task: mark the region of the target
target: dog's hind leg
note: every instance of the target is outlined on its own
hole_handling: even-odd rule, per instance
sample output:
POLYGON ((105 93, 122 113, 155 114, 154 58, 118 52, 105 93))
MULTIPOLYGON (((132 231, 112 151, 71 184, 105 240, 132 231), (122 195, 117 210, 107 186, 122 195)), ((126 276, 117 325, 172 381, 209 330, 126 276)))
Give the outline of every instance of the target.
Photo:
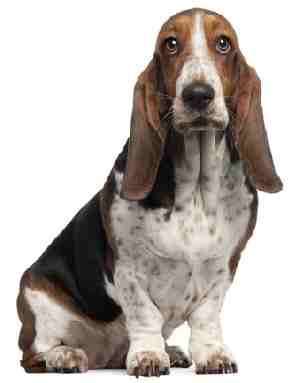
POLYGON ((93 320, 77 310, 68 296, 51 282, 37 278, 30 273, 26 273, 22 279, 20 292, 17 303, 19 316, 22 324, 19 340, 19 345, 24 354, 21 363, 26 372, 84 372, 90 369, 105 368, 110 367, 111 362, 118 350, 123 350, 124 355, 117 355, 121 363, 114 368, 122 368, 121 361, 125 358, 128 348, 128 339, 124 320, 122 315, 112 322, 107 323, 93 320))

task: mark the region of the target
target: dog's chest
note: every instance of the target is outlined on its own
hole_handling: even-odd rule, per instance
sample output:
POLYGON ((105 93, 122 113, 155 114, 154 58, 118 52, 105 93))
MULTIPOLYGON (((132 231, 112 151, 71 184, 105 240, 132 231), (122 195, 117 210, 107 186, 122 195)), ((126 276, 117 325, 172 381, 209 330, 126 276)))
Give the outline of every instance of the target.
MULTIPOLYGON (((212 209, 206 210, 203 203, 203 193, 198 190, 178 208, 174 208, 171 212, 166 209, 146 209, 136 202, 132 202, 121 199, 118 193, 115 197, 111 212, 112 226, 121 264, 129 262, 131 269, 133 263, 136 274, 146 284, 152 298, 168 320, 179 322, 210 292, 217 300, 222 294, 222 284, 230 281, 229 260, 240 240, 245 235, 250 217, 250 208, 252 197, 245 184, 245 177, 239 168, 234 170, 223 179, 216 201, 212 209)), ((119 186, 122 177, 119 173, 117 179, 119 186)))
POLYGON ((165 209, 146 210, 134 202, 120 200, 115 202, 112 215, 116 241, 121 251, 133 256, 137 254, 142 257, 154 257, 160 259, 169 259, 175 261, 184 261, 191 265, 207 259, 230 255, 232 250, 245 231, 249 217, 249 205, 242 205, 237 201, 231 200, 231 206, 220 203, 217 210, 207 215, 196 201, 191 201, 185 206, 171 212, 165 209))

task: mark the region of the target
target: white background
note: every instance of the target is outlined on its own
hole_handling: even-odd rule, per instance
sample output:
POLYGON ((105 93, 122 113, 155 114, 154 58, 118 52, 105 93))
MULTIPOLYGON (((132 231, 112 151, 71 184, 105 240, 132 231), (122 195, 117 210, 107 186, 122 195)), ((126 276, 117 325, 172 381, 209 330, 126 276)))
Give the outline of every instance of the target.
MULTIPOLYGON (((299 115, 299 12, 296 1, 277 2, 273 1, 190 1, 186 0, 142 1, 92 1, 38 0, 15 1, 0 1, 0 116, 1 138, 0 143, 1 189, 0 209, 1 257, 0 268, 1 320, 0 324, 1 382, 4 373, 11 380, 40 381, 41 377, 25 374, 19 366, 20 353, 17 347, 17 339, 20 326, 16 313, 15 302, 21 273, 35 260, 78 210, 103 184, 128 135, 133 89, 136 78, 151 58, 156 37, 162 23, 172 14, 193 6, 202 6, 222 13, 231 21, 238 33, 242 50, 251 65, 257 69, 263 84, 262 100, 271 146, 277 167, 285 186, 284 192, 274 195, 260 194, 260 208, 256 230, 243 255, 234 284, 227 297, 223 313, 225 339, 234 352, 239 362, 240 372, 239 376, 194 376, 192 371, 172 371, 172 381, 190 380, 238 382, 299 380, 299 256, 299 140, 300 136, 299 115)), ((109 382, 115 379, 134 381, 122 372, 90 372, 85 378, 109 382)), ((182 327, 176 333, 173 340, 185 348, 188 340, 188 328, 182 327)), ((42 379, 82 379, 84 376, 70 376, 44 375, 42 379)))

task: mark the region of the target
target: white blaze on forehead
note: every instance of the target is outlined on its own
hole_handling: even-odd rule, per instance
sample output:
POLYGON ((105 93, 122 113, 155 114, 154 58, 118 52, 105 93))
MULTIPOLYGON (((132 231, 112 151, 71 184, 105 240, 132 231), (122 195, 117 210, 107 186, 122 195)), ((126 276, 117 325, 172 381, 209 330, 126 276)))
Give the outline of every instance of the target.
POLYGON ((184 65, 181 73, 177 81, 176 91, 178 96, 180 95, 184 87, 194 81, 201 80, 214 88, 217 96, 222 94, 222 88, 220 79, 216 69, 215 64, 209 53, 204 27, 204 14, 198 13, 193 16, 193 26, 191 40, 192 51, 190 56, 187 59, 184 65))
POLYGON ((191 70, 193 78, 192 79, 200 80, 200 79, 209 84, 215 88, 215 91, 220 85, 220 80, 216 69, 215 64, 210 55, 208 47, 207 42, 204 25, 204 15, 200 13, 195 13, 193 20, 192 47, 191 70))
POLYGON ((208 51, 206 38, 204 28, 204 19, 202 14, 198 13, 194 16, 193 24, 192 45, 192 53, 193 57, 197 57, 205 62, 209 60, 209 53, 208 51))

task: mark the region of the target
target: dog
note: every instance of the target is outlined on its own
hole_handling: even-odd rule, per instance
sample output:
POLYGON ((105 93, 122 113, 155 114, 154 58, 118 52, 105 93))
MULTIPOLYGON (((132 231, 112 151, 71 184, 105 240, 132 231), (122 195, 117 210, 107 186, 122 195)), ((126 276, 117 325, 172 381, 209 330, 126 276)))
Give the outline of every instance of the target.
POLYGON ((27 372, 84 372, 89 369, 126 368, 129 375, 140 376, 158 376, 169 373, 171 367, 189 367, 194 361, 196 374, 234 373, 238 370, 236 360, 223 342, 219 316, 226 292, 233 280, 241 254, 255 227, 258 203, 257 190, 273 193, 282 190, 282 183, 275 169, 264 124, 260 96, 260 81, 254 69, 248 65, 239 48, 236 34, 228 21, 222 16, 210 11, 196 8, 173 15, 161 28, 152 60, 139 77, 135 86, 130 135, 104 186, 78 213, 35 263, 22 276, 17 304, 19 317, 22 323, 19 345, 23 353, 21 364, 27 372), (166 342, 173 330, 185 322, 190 325, 189 357, 176 346, 169 346, 166 342))

